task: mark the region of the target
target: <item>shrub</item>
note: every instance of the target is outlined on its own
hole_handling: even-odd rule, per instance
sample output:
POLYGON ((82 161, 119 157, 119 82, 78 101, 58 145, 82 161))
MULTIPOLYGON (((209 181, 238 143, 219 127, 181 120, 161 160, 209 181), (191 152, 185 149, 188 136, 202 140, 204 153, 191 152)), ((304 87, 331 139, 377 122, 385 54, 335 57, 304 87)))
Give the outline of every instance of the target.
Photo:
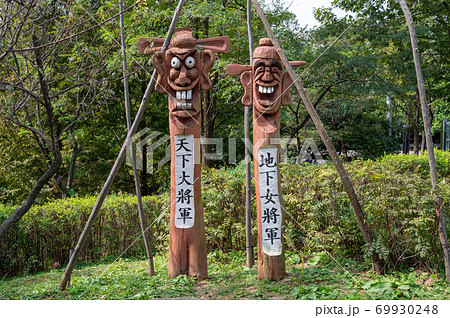
MULTIPOLYGON (((206 231, 208 245, 210 250, 219 248, 223 251, 240 250, 245 250, 246 241, 245 232, 245 166, 241 164, 233 168, 209 169, 204 168, 202 184, 202 199, 205 217, 206 231)), ((256 224, 254 224, 254 232, 256 235, 256 224)), ((255 217, 257 212, 253 209, 255 217)))
MULTIPOLYGON (((13 275, 25 271, 34 272, 51 267, 57 267, 68 262, 69 250, 74 248, 95 203, 96 197, 87 197, 85 198, 72 198, 65 200, 55 200, 40 206, 35 206, 10 230, 2 241, 0 257, 0 275, 13 275)), ((137 208, 136 198, 130 195, 112 195, 106 199, 91 231, 84 249, 80 255, 80 260, 95 260, 111 256, 118 256, 125 250, 124 257, 131 256, 140 257, 146 255, 142 239, 139 237, 141 233, 137 208)), ((143 204, 146 217, 149 223, 153 223, 151 228, 156 234, 154 240, 154 248, 159 249, 166 244, 169 204, 167 195, 156 197, 143 197, 143 204)), ((0 207, 0 223, 13 212, 13 208, 5 207, 0 207)))
MULTIPOLYGON (((292 239, 300 250, 306 246, 315 251, 325 249, 356 258, 376 252, 382 256, 388 269, 394 269, 400 266, 425 266, 435 271, 443 258, 437 231, 433 195, 430 183, 428 160, 427 156, 388 155, 376 160, 359 160, 345 164, 375 239, 371 246, 365 246, 351 206, 337 172, 331 164, 326 165, 286 166, 282 168, 283 191, 289 218, 295 221, 287 223, 288 234, 292 233, 297 234, 292 239)), ((449 227, 449 199, 450 153, 436 151, 436 155, 441 183, 441 195, 444 199, 444 212, 447 230, 449 227)))
MULTIPOLYGON (((358 160, 345 164, 361 202, 366 218, 374 234, 375 242, 370 246, 365 246, 354 213, 336 170, 331 164, 321 165, 283 165, 281 169, 283 197, 286 205, 285 230, 286 248, 302 254, 323 251, 360 260, 374 252, 382 256, 388 269, 401 267, 420 266, 435 270, 442 264, 442 253, 437 232, 433 198, 430 183, 427 156, 388 155, 376 160, 358 160)), ((67 263, 70 248, 75 246, 95 202, 95 197, 51 201, 44 205, 33 207, 8 233, 2 243, 0 257, 0 275, 13 275, 26 271, 32 272, 67 263)), ((245 166, 241 164, 233 168, 203 169, 202 191, 208 250, 245 250, 245 166)), ((106 200, 93 227, 80 258, 86 260, 96 260, 107 257, 117 257, 124 252, 123 257, 145 257, 135 197, 130 195, 111 195, 106 200)), ((169 194, 162 194, 143 198, 145 215, 153 232, 153 247, 156 252, 166 252, 168 248, 169 194)), ((436 151, 447 230, 450 226, 449 209, 450 187, 448 183, 450 176, 450 153, 436 151)), ((0 207, 0 223, 13 212, 13 207, 0 207)), ((255 200, 253 196, 253 239, 256 244, 255 200)))

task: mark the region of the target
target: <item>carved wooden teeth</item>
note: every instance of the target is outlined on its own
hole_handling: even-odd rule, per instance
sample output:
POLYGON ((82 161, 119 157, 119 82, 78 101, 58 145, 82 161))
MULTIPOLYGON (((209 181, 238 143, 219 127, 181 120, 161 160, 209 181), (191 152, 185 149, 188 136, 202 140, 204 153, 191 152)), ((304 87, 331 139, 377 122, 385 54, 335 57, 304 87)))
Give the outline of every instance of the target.
POLYGON ((269 87, 259 86, 259 91, 260 93, 269 94, 274 92, 274 87, 269 87))
POLYGON ((179 99, 188 100, 192 99, 192 90, 187 90, 189 91, 176 91, 176 99, 179 99))
POLYGON ((192 109, 192 103, 177 103, 177 108, 180 109, 192 109))

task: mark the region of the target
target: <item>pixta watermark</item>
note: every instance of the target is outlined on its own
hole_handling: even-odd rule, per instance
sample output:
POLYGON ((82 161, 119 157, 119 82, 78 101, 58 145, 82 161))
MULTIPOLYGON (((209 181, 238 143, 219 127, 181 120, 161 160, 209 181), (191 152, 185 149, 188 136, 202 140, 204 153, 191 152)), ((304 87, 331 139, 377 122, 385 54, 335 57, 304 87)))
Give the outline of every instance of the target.
MULTIPOLYGON (((132 167, 133 161, 133 146, 136 159, 136 166, 138 170, 144 170, 144 165, 148 173, 153 174, 161 167, 170 162, 171 155, 170 136, 157 131, 152 131, 146 127, 127 140, 127 149, 126 164, 132 167)), ((247 146, 251 156, 245 156, 246 163, 252 160, 253 150, 253 144, 251 140, 246 141, 245 138, 194 138, 194 146, 198 155, 203 145, 210 145, 211 152, 207 153, 203 152, 205 159, 212 161, 225 161, 229 164, 236 164, 237 160, 238 148, 242 153, 247 146), (225 144, 228 148, 227 154, 225 154, 225 144)), ((269 143, 273 146, 278 145, 280 150, 280 164, 302 164, 306 162, 312 162, 321 164, 326 162, 323 157, 316 144, 312 138, 306 138, 302 144, 298 148, 297 139, 291 138, 271 138, 269 143)), ((264 144, 264 139, 260 138, 257 143, 264 144)), ((196 156, 196 163, 200 163, 200 156, 196 156)), ((243 153, 241 157, 244 157, 243 153)))

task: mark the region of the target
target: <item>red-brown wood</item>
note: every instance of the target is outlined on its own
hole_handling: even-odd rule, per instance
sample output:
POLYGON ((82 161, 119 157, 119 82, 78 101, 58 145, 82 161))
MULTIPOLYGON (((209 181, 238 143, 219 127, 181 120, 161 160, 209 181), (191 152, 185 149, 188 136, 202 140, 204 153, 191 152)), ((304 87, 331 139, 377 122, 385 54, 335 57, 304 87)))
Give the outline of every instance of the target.
POLYGON ((182 274, 195 276, 201 279, 207 278, 207 255, 205 229, 201 196, 200 134, 201 126, 201 90, 209 90, 211 86, 209 72, 214 62, 214 52, 228 53, 229 49, 229 36, 198 40, 193 37, 191 29, 190 28, 176 29, 168 50, 164 54, 158 51, 163 43, 162 39, 153 39, 149 42, 148 38, 140 38, 139 43, 139 51, 144 54, 156 52, 151 59, 158 73, 157 84, 156 88, 159 93, 169 93, 169 123, 171 139, 171 202, 169 236, 169 277, 175 277, 182 274), (188 228, 180 228, 176 226, 176 203, 177 199, 175 167, 175 136, 181 137, 193 134, 194 140, 194 160, 193 195, 195 214, 193 227, 188 228), (201 48, 209 48, 201 53, 201 48))
MULTIPOLYGON (((241 82, 244 86, 245 92, 241 102, 248 107, 253 103, 253 145, 255 185, 257 208, 258 240, 258 279, 279 280, 285 276, 285 265, 283 239, 284 207, 281 190, 279 165, 280 159, 279 148, 276 139, 280 137, 280 104, 286 105, 290 104, 289 89, 292 82, 288 74, 283 72, 281 61, 270 39, 264 38, 259 41, 259 46, 254 50, 253 65, 245 65, 229 64, 226 70, 229 75, 236 75, 241 74, 241 82), (262 215, 260 185, 264 180, 259 179, 260 160, 258 152, 263 148, 270 149, 277 148, 277 184, 279 203, 281 207, 281 216, 282 220, 280 236, 282 251, 277 255, 267 255, 263 250, 263 241, 268 238, 262 229, 262 220, 268 216, 262 215)), ((292 61, 290 65, 295 66, 306 65, 305 61, 292 61)))

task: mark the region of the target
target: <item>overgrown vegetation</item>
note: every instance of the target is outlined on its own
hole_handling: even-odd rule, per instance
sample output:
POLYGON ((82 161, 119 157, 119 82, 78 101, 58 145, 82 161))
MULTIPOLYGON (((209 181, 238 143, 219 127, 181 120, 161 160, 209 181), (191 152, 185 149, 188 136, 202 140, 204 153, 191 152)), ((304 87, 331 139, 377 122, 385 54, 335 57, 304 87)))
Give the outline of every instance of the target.
MULTIPOLYGON (((377 241, 370 246, 364 246, 352 209, 336 171, 332 165, 284 165, 281 172, 283 192, 286 208, 286 248, 303 259, 307 259, 313 253, 326 251, 335 257, 343 257, 360 262, 375 251, 384 256, 384 262, 388 272, 413 268, 438 274, 442 269, 440 251, 428 174, 427 156, 387 155, 377 160, 356 160, 346 165, 377 241)), ((45 205, 33 207, 29 214, 15 226, 3 243, 0 264, 1 275, 14 275, 25 271, 31 273, 51 267, 59 267, 67 262, 70 249, 74 247, 95 201, 94 197, 50 201, 45 205)), ((219 253, 245 250, 244 175, 244 165, 239 165, 234 168, 204 169, 202 193, 204 205, 208 250, 219 253)), ((128 195, 115 195, 108 198, 94 226, 81 259, 93 261, 107 257, 143 257, 145 250, 141 239, 135 197, 128 195)), ((160 255, 167 251, 168 232, 169 198, 166 193, 156 196, 144 197, 144 209, 153 233, 153 249, 160 255)), ((437 160, 442 186, 446 223, 450 224, 449 209, 450 187, 448 183, 450 176, 450 153, 437 151, 437 160)), ((14 207, 1 207, 0 212, 0 222, 12 211, 14 207)), ((253 229, 256 238, 256 224, 253 229)))
MULTIPOLYGON (((429 178, 429 169, 427 156, 388 155, 376 160, 357 160, 346 166, 352 179, 375 239, 373 244, 362 248, 364 244, 358 229, 351 206, 339 180, 338 174, 331 165, 319 167, 313 165, 307 166, 295 166, 283 171, 282 176, 284 183, 284 196, 286 203, 286 208, 294 222, 289 222, 287 227, 295 247, 302 244, 315 249, 326 248, 335 253, 342 253, 350 257, 368 256, 375 251, 384 258, 386 269, 391 270, 412 266, 437 271, 441 263, 441 258, 434 211, 434 203, 429 178)), ((437 151, 438 169, 442 182, 445 222, 449 224, 449 188, 448 181, 450 176, 448 168, 449 153, 437 151)))
POLYGON ((148 276, 146 260, 120 259, 112 263, 95 264, 89 263, 78 264, 73 274, 71 287, 62 292, 57 288, 58 282, 62 274, 62 269, 55 269, 38 274, 0 280, 0 299, 142 299, 165 298, 232 299, 385 299, 448 299, 450 292, 448 285, 436 275, 410 269, 392 275, 380 276, 369 270, 369 262, 357 262, 351 259, 341 258, 334 260, 325 252, 310 255, 309 260, 302 264, 300 257, 295 253, 287 252, 287 275, 283 280, 276 282, 258 280, 256 267, 251 269, 245 266, 245 256, 243 252, 224 253, 220 251, 213 251, 208 256, 209 279, 197 282, 194 278, 183 275, 171 280, 167 275, 167 254, 160 255, 155 258, 156 275, 152 277, 148 276))
MULTIPOLYGON (((411 141, 418 155, 423 126, 420 111, 409 37, 397 0, 334 0, 333 5, 353 14, 338 19, 329 8, 319 8, 314 13, 322 25, 311 29, 303 28, 281 0, 263 1, 267 17, 290 60, 305 60, 309 64, 298 73, 336 148, 344 159, 360 158, 346 164, 375 240, 369 245, 364 244, 350 204, 336 171, 332 165, 284 165, 281 172, 286 211, 285 234, 289 275, 281 282, 257 281, 255 269, 243 268, 245 243, 244 216, 244 165, 227 166, 228 144, 224 148, 224 159, 214 161, 204 160, 202 192, 209 254, 210 281, 200 282, 184 276, 169 280, 166 273, 167 264, 169 207, 169 164, 150 174, 144 156, 141 175, 144 206, 156 254, 157 276, 147 277, 142 259, 144 255, 135 200, 131 167, 122 167, 112 188, 115 193, 107 199, 81 254, 82 264, 67 293, 56 290, 56 284, 94 204, 96 196, 126 136, 126 122, 124 118, 120 46, 118 42, 118 1, 98 0, 0 1, 0 225, 15 211, 22 219, 8 231, 2 231, 0 253, 0 299, 85 299, 98 298, 143 299, 163 297, 329 299, 373 299, 447 298, 450 293, 438 277, 443 268, 426 156, 401 156, 390 154, 398 151, 402 138, 407 152, 411 141), (369 271, 367 259, 373 252, 381 257, 388 276, 378 276, 369 271), (43 269, 49 272, 32 276, 43 269)), ((231 42, 230 54, 216 54, 216 61, 210 72, 213 88, 203 99, 202 137, 241 138, 243 134, 242 86, 238 78, 227 77, 224 70, 229 63, 247 64, 249 59, 245 3, 225 0, 192 0, 185 3, 178 27, 191 27, 196 38, 229 35, 231 42)), ((439 133, 441 120, 449 117, 449 1, 411 0, 409 4, 414 12, 435 142, 439 133)), ((129 77, 132 114, 138 107, 152 71, 148 56, 139 55, 135 47, 140 36, 163 37, 168 27, 177 1, 146 1, 124 0, 127 53, 130 62, 129 77)), ((323 149, 316 130, 297 95, 293 93, 291 105, 282 108, 280 137, 290 137, 297 144, 294 155, 299 155, 304 138, 311 138, 323 149)), ((153 94, 139 130, 149 127, 156 132, 168 135, 167 100, 165 95, 153 94)), ((450 226, 450 154, 438 151, 436 155, 446 227, 450 226)), ((254 41, 267 36, 260 20, 253 16, 254 41)), ((159 147, 152 155, 156 162, 165 156, 165 147, 159 147)), ((244 143, 238 141, 236 155, 238 161, 244 157, 244 143)), ((142 149, 143 156, 151 147, 146 145, 142 149)), ((143 134, 139 142, 150 136, 143 134)))

